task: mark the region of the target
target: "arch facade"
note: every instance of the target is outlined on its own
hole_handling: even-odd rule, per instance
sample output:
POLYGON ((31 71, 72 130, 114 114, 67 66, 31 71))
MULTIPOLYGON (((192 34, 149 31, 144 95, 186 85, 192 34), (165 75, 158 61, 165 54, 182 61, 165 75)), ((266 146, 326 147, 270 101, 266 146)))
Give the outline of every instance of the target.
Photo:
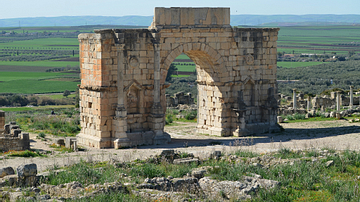
POLYGON ((175 58, 183 52, 187 55, 196 63, 198 90, 198 119, 197 132, 213 135, 226 136, 238 136, 255 133, 261 133, 277 129, 276 118, 276 111, 277 103, 273 102, 276 91, 276 68, 277 38, 278 28, 231 28, 230 23, 230 8, 155 8, 154 20, 148 29, 115 29, 97 30, 92 34, 79 34, 81 81, 80 89, 81 127, 81 132, 78 136, 78 143, 99 148, 110 147, 121 147, 146 144, 161 144, 171 141, 170 136, 164 132, 164 116, 166 109, 165 90, 169 85, 165 83, 168 68, 175 58))

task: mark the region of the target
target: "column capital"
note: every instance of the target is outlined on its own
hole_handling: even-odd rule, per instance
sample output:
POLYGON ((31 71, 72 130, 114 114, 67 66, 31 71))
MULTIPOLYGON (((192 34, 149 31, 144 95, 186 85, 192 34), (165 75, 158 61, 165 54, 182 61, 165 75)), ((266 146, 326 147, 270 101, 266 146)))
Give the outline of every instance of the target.
POLYGON ((115 44, 116 50, 118 51, 122 51, 124 48, 125 44, 115 44))
POLYGON ((153 44, 155 52, 156 51, 160 51, 160 43, 156 42, 154 43, 153 44))

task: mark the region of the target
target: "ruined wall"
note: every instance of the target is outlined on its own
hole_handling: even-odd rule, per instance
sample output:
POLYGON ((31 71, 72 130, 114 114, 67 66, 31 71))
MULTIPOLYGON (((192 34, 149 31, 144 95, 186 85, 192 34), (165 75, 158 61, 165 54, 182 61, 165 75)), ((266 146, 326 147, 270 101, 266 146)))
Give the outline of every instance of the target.
POLYGON ((78 137, 79 143, 100 148, 105 147, 113 147, 141 144, 156 144, 164 143, 170 140, 168 135, 164 133, 164 114, 166 110, 165 83, 168 68, 174 59, 183 52, 187 55, 196 63, 198 90, 198 132, 219 136, 240 135, 269 131, 269 125, 274 126, 273 118, 277 116, 273 109, 278 106, 272 102, 276 89, 276 45, 278 29, 274 28, 231 28, 230 23, 230 8, 155 8, 154 20, 149 29, 119 29, 95 30, 94 34, 79 34, 81 79, 80 92, 81 122, 82 130, 78 137))
POLYGON ((30 145, 29 134, 27 133, 23 133, 18 137, 4 136, 0 136, 0 150, 4 152, 11 150, 13 150, 17 151, 30 149, 30 145))
POLYGON ((5 152, 11 150, 23 150, 30 149, 30 143, 29 134, 27 133, 21 133, 21 129, 20 131, 18 124, 17 126, 15 122, 9 122, 11 123, 5 125, 5 113, 4 111, 0 111, 0 122, 1 126, 0 133, 0 151, 5 152))
POLYGON ((184 94, 184 92, 180 92, 176 93, 172 96, 166 94, 166 106, 169 107, 175 107, 179 105, 180 104, 184 104, 189 105, 194 104, 194 100, 191 93, 184 94))

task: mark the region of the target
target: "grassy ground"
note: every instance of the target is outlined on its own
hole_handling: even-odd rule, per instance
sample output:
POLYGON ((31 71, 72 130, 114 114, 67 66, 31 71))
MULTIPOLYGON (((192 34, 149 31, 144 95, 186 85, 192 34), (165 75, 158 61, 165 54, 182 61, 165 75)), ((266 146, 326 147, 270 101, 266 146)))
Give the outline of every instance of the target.
MULTIPOLYGON (((284 148, 279 150, 278 152, 265 154, 270 157, 285 159, 296 159, 292 164, 286 163, 267 167, 257 166, 251 163, 247 163, 248 158, 260 156, 251 152, 239 150, 233 154, 243 159, 243 163, 236 163, 230 160, 212 160, 204 161, 199 164, 181 165, 170 164, 165 161, 151 161, 151 160, 128 162, 122 164, 117 168, 105 162, 97 163, 90 163, 84 162, 65 168, 67 172, 62 172, 58 174, 50 174, 47 184, 57 185, 77 181, 81 183, 85 186, 96 183, 101 183, 118 181, 122 183, 128 182, 141 183, 147 178, 172 176, 175 177, 181 177, 192 171, 192 169, 197 167, 208 166, 212 168, 208 171, 207 176, 219 180, 228 180, 232 181, 241 180, 243 176, 252 173, 260 175, 265 179, 275 180, 281 182, 280 187, 272 189, 261 189, 256 193, 253 194, 251 201, 342 201, 359 201, 360 197, 358 176, 360 175, 360 153, 351 151, 344 151, 339 154, 332 150, 328 150, 329 155, 312 162, 312 158, 321 156, 320 152, 316 150, 311 150, 299 152, 284 148), (325 163, 329 161, 333 161, 330 166, 325 163), (129 177, 124 178, 124 174, 129 177)), ((115 201, 118 199, 113 199, 114 195, 120 193, 110 193, 106 195, 95 196, 92 200, 105 199, 104 201, 115 201)), ((119 194, 126 199, 135 198, 133 194, 119 194)))
MULTIPOLYGON (((42 132, 48 134, 60 136, 75 136, 80 130, 80 123, 79 112, 74 110, 74 108, 70 108, 63 106, 56 108, 50 106, 45 107, 31 108, 31 110, 27 107, 25 111, 19 111, 18 108, 11 108, 14 110, 7 110, 6 119, 14 121, 15 120, 22 130, 25 131, 38 133, 42 132), (56 115, 50 115, 53 108, 56 115)), ((1 109, 10 109, 8 108, 0 108, 1 109)))

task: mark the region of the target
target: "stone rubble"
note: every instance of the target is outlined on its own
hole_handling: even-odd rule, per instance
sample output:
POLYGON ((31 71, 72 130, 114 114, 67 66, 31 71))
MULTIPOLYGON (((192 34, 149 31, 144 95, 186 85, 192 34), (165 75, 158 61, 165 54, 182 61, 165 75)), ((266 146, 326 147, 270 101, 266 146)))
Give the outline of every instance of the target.
MULTIPOLYGON (((21 165, 17 169, 17 175, 13 175, 14 169, 8 167, 0 169, 1 176, 0 181, 0 187, 4 187, 0 190, 1 200, 7 199, 11 201, 21 200, 22 198, 27 201, 63 201, 67 199, 74 199, 89 198, 101 193, 117 192, 130 193, 152 200, 193 201, 211 200, 216 201, 242 200, 251 199, 251 195, 256 193, 261 189, 272 189, 281 186, 280 182, 263 178, 261 175, 254 173, 247 173, 239 181, 231 181, 227 180, 223 181, 213 179, 208 175, 221 168, 218 166, 203 166, 192 169, 191 172, 180 178, 164 177, 146 178, 143 183, 137 184, 132 182, 121 183, 127 181, 132 181, 132 178, 123 173, 119 181, 101 184, 91 184, 86 186, 76 181, 55 186, 44 183, 51 172, 37 174, 37 168, 36 164, 21 165)), ((255 166, 260 166, 266 169, 283 164, 293 165, 297 162, 303 161, 311 163, 319 162, 329 156, 333 156, 340 155, 339 152, 331 152, 327 150, 310 150, 316 153, 315 157, 306 157, 290 159, 283 159, 268 155, 263 155, 251 158, 247 158, 235 155, 221 155, 221 151, 214 151, 210 157, 219 161, 226 161, 237 164, 247 164, 255 166)), ((145 160, 145 162, 169 163, 173 163, 185 155, 172 150, 163 150, 162 154, 145 160)), ((119 167, 130 166, 137 161, 122 164, 114 160, 110 164, 119 167)), ((327 167, 334 165, 334 161, 322 162, 327 167)), ((303 156, 310 151, 294 151, 303 156)), ((66 170, 55 170, 53 174, 57 174, 66 170)), ((192 154, 187 154, 190 158, 194 158, 192 154)), ((200 162, 209 160, 207 159, 197 160, 200 162)))

